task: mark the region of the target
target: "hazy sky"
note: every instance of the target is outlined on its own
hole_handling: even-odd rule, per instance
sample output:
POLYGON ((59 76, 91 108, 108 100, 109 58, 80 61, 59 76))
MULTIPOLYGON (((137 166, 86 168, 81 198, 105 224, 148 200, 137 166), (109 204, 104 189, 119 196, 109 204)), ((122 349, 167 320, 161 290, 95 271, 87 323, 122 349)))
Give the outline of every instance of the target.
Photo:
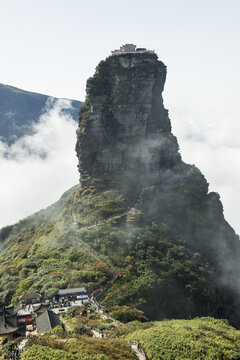
MULTIPOLYGON (((119 1, 101 0, 0 0, 0 82, 29 90, 60 97, 84 100, 86 79, 92 75, 99 61, 109 55, 110 51, 127 42, 134 43, 141 47, 153 48, 168 68, 168 75, 164 93, 165 107, 169 109, 174 133, 178 138, 183 159, 198 166, 211 184, 211 189, 219 192, 224 205, 226 217, 239 233, 240 225, 238 219, 238 204, 240 200, 240 127, 239 123, 240 113, 239 97, 240 91, 240 51, 239 47, 240 29, 240 0, 123 0, 119 1)), ((77 179, 76 159, 69 159, 68 167, 73 167, 71 181, 62 179, 58 194, 77 179)), ((66 139, 66 153, 74 147, 75 139, 71 131, 61 132, 61 139, 66 139)), ((46 194, 53 182, 49 181, 47 169, 38 175, 45 177, 42 181, 46 194)), ((11 166, 4 164, 5 180, 11 173, 11 166)), ((29 178, 32 166, 38 172, 33 165, 22 171, 29 178)), ((69 128, 68 119, 62 123, 69 128)), ((63 166, 59 160, 59 173, 63 166)), ((62 174, 67 173, 62 168, 62 174)))

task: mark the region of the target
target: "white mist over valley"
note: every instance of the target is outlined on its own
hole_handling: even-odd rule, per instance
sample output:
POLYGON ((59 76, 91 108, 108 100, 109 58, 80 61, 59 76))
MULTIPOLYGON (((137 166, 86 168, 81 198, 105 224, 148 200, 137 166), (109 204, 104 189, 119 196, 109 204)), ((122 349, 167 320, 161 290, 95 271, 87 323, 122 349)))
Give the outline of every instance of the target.
MULTIPOLYGON (((49 101, 46 107, 45 112, 40 118, 39 123, 33 125, 34 134, 25 136, 16 141, 13 145, 8 146, 1 141, 0 146, 0 170, 2 175, 0 179, 0 188, 1 206, 0 227, 12 224, 58 200, 61 195, 72 186, 78 183, 79 179, 75 149, 77 124, 70 116, 65 114, 62 110, 71 107, 71 101, 60 99, 56 103, 49 101)), ((207 117, 204 110, 200 113, 198 109, 185 109, 170 105, 168 100, 166 105, 170 110, 170 117, 173 129, 173 133, 177 136, 183 160, 200 168, 210 184, 210 191, 219 192, 223 203, 225 216, 227 220, 237 233, 240 233, 240 227, 238 217, 238 205, 240 201, 240 175, 239 162, 240 150, 239 129, 232 133, 231 129, 236 127, 239 109, 229 112, 225 109, 217 108, 207 117)))
POLYGON ((33 135, 27 135, 22 137, 13 144, 9 146, 2 142, 0 144, 0 192, 1 204, 0 227, 14 223, 49 205, 58 199, 62 194, 66 190, 77 183, 79 179, 77 168, 77 160, 74 149, 77 124, 70 116, 65 114, 62 110, 71 107, 71 102, 63 99, 56 102, 48 101, 44 114, 40 117, 39 122, 33 125, 33 135))

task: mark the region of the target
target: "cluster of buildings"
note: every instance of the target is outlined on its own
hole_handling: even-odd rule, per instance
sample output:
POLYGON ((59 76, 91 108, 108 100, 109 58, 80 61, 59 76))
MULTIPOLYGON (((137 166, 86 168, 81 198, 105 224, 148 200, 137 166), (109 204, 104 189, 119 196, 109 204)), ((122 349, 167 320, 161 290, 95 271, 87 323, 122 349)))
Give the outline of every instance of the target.
POLYGON ((14 338, 19 336, 48 332, 58 325, 63 326, 59 317, 59 313, 66 311, 69 306, 82 304, 84 300, 88 300, 86 288, 82 287, 78 288, 75 288, 59 290, 58 294, 50 301, 44 301, 44 299, 39 293, 30 293, 20 296, 19 299, 21 304, 19 308, 7 307, 4 304, 0 305, 0 337, 10 337, 14 338))
POLYGON ((120 47, 120 49, 115 50, 111 51, 111 55, 118 55, 126 53, 154 53, 154 50, 148 50, 145 48, 137 48, 137 46, 133 44, 125 44, 120 47))

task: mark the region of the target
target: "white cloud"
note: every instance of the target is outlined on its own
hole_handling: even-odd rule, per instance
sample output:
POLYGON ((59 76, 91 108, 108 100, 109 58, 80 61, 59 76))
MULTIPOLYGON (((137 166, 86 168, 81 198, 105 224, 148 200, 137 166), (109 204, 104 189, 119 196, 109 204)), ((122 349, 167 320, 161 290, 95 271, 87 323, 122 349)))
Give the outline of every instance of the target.
MULTIPOLYGON (((63 99, 56 102, 49 100, 45 114, 40 118, 40 122, 33 127, 34 135, 23 137, 10 147, 0 141, 0 192, 1 204, 0 227, 13 223, 56 201, 64 192, 79 181, 79 174, 77 170, 77 160, 74 149, 76 140, 75 131, 77 126, 71 117, 66 115, 62 109, 70 107, 72 102, 63 99)), ((170 114, 174 134, 178 137, 182 157, 185 162, 198 166, 210 184, 210 190, 219 192, 223 204, 226 219, 235 230, 240 233, 239 211, 240 193, 240 167, 239 163, 240 153, 240 125, 238 121, 240 110, 236 105, 229 104, 224 109, 218 105, 213 108, 209 106, 197 112, 190 109, 172 108, 170 114)))
POLYGON ((76 124, 72 118, 62 110, 72 107, 69 100, 61 99, 57 101, 49 99, 46 105, 46 111, 40 118, 38 123, 33 126, 34 134, 25 136, 21 138, 12 145, 8 146, 0 141, 0 192, 1 204, 0 227, 13 223, 49 205, 58 199, 62 193, 78 182, 79 176, 77 169, 77 159, 74 151, 76 139, 76 124))
POLYGON ((222 105, 218 104, 214 109, 209 106, 202 109, 197 108, 199 112, 177 108, 173 108, 170 115, 172 120, 174 134, 178 137, 178 141, 180 146, 180 150, 183 160, 188 163, 194 164, 199 168, 206 178, 210 185, 210 191, 215 191, 219 193, 223 204, 225 217, 232 227, 240 234, 239 208, 240 198, 240 166, 239 162, 240 154, 240 125, 238 120, 240 115, 240 106, 229 104, 222 105))

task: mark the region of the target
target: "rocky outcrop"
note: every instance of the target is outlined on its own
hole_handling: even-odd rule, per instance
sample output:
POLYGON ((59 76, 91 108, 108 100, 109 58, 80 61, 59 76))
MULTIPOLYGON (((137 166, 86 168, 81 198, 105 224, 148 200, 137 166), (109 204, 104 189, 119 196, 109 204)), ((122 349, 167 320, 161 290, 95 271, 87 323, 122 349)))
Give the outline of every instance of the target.
POLYGON ((141 53, 125 53, 112 56, 100 63, 93 78, 88 80, 86 102, 80 113, 77 147, 81 177, 81 186, 66 193, 58 203, 11 227, 3 229, 0 233, 1 270, 0 287, 0 301, 15 303, 24 280, 31 286, 27 291, 41 291, 49 299, 57 292, 57 288, 80 285, 85 283, 94 288, 106 288, 103 282, 107 279, 107 290, 101 297, 107 307, 126 305, 141 308, 150 319, 179 318, 189 318, 199 316, 212 316, 226 318, 240 328, 240 246, 239 238, 224 218, 222 205, 218 194, 208 192, 208 184, 205 178, 195 166, 185 164, 181 159, 176 138, 172 134, 168 114, 163 105, 162 95, 166 74, 166 67, 154 54, 146 51, 141 53), (113 283, 102 267, 99 259, 118 271, 118 280, 113 283), (95 259, 87 259, 86 249, 94 249, 95 259))
MULTIPOLYGON (((177 238, 184 239, 190 249, 209 263, 209 275, 213 288, 218 290, 210 296, 219 306, 217 310, 205 303, 206 314, 215 313, 240 323, 240 317, 236 311, 240 297, 240 267, 239 263, 240 251, 239 238, 224 218, 222 205, 218 194, 208 192, 208 184, 205 178, 196 167, 183 162, 179 153, 177 140, 171 132, 171 126, 167 111, 164 107, 162 97, 166 76, 166 67, 155 55, 155 53, 126 53, 110 57, 99 64, 93 77, 88 80, 86 101, 80 112, 78 138, 76 148, 79 161, 82 187, 92 184, 104 184, 107 189, 118 189, 124 196, 128 206, 134 206, 141 211, 141 226, 164 223, 177 238)), ((192 302, 200 315, 204 304, 196 299, 192 302)), ((154 305, 150 302, 151 312, 156 306, 156 314, 159 310, 158 302, 154 305)), ((182 296, 187 301, 188 295, 183 291, 182 296)))
POLYGON ((93 77, 87 81, 87 95, 85 104, 80 112, 78 138, 76 149, 79 160, 79 170, 81 174, 81 182, 85 183, 87 178, 99 178, 109 185, 119 187, 123 192, 127 192, 134 187, 140 188, 144 186, 159 183, 161 171, 172 168, 181 162, 176 138, 171 134, 171 126, 167 111, 163 105, 162 93, 166 77, 166 66, 158 59, 156 54, 150 53, 127 53, 116 56, 111 56, 99 64, 93 77))

